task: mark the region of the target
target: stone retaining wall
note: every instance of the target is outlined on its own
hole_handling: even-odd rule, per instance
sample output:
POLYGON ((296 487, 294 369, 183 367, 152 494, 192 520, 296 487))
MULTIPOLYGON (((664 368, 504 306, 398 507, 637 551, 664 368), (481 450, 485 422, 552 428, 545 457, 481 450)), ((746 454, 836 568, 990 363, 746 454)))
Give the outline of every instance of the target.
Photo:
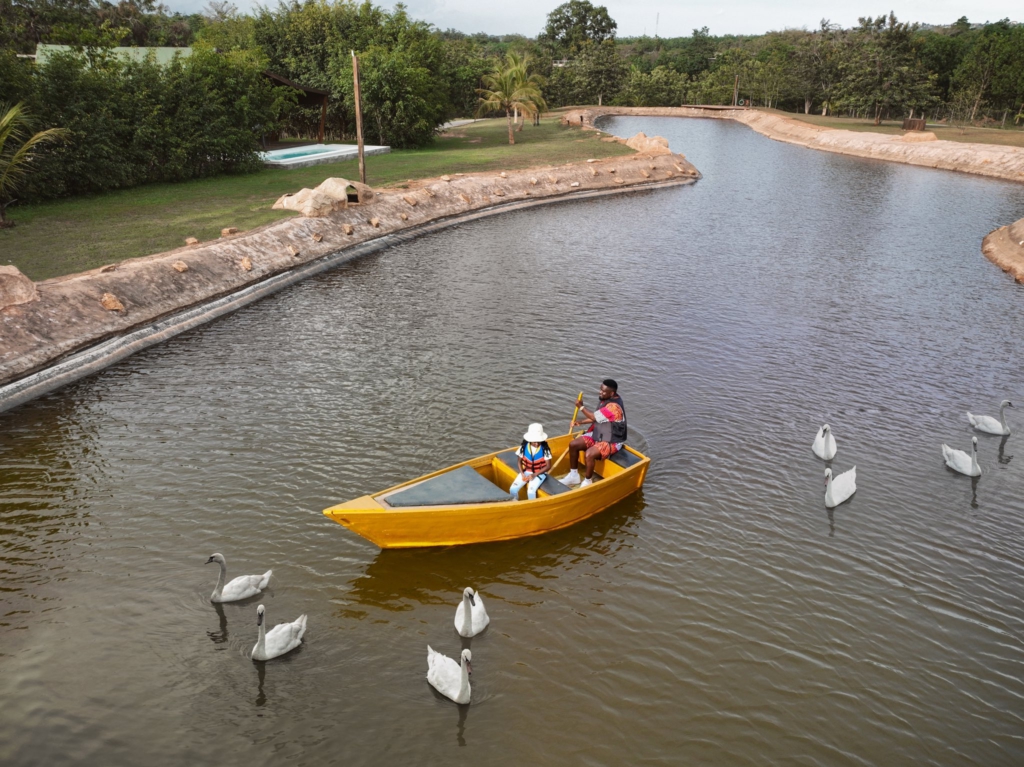
MULTIPOLYGON (((520 203, 533 203, 676 184, 694 183, 701 175, 681 154, 637 155, 525 170, 448 176, 413 182, 406 188, 376 191, 366 202, 351 204, 340 201, 322 203, 298 217, 157 255, 128 260, 91 271, 35 283, 34 295, 19 273, 0 275, 0 410, 26 399, 23 386, 15 393, 16 382, 51 367, 71 354, 135 333, 166 335, 173 322, 159 323, 186 309, 224 300, 237 293, 332 256, 406 230, 422 230, 424 224, 458 218, 472 212, 496 213, 520 203)), ((134 350, 150 345, 142 338, 132 341, 134 350)), ((95 371, 95 362, 81 368, 83 376, 95 371)), ((64 375, 51 389, 68 382, 64 375)))

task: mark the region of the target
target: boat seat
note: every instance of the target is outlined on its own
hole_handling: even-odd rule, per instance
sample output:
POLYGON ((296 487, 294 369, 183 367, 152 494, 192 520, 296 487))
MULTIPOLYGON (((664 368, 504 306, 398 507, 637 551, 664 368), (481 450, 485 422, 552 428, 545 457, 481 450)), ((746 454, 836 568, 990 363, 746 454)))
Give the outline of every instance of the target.
POLYGON ((409 488, 390 495, 383 499, 389 506, 400 507, 469 504, 509 501, 509 493, 481 475, 470 466, 464 466, 419 483, 409 488))
MULTIPOLYGON (((544 492, 548 495, 555 495, 570 491, 572 489, 562 483, 549 473, 544 482, 540 485, 539 490, 544 492)), ((514 450, 510 450, 497 454, 497 458, 511 468, 517 475, 519 471, 518 459, 514 450)))
POLYGON ((622 448, 608 459, 613 463, 625 469, 642 462, 642 459, 624 448, 622 448))

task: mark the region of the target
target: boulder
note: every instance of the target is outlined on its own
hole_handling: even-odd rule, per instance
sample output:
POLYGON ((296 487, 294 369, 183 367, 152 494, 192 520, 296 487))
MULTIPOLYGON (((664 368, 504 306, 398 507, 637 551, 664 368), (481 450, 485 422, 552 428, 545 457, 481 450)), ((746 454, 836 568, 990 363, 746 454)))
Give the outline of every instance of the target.
POLYGON ((668 140, 660 136, 650 137, 646 136, 643 132, 640 132, 626 141, 626 145, 641 154, 654 155, 671 154, 668 140))
POLYGON ((5 266, 0 266, 0 309, 14 305, 28 303, 39 299, 38 292, 34 283, 12 264, 5 266))
POLYGON ((318 186, 317 190, 340 202, 348 203, 348 194, 347 190, 351 187, 355 191, 359 203, 366 203, 373 199, 374 195, 372 188, 367 185, 342 178, 328 178, 318 186))

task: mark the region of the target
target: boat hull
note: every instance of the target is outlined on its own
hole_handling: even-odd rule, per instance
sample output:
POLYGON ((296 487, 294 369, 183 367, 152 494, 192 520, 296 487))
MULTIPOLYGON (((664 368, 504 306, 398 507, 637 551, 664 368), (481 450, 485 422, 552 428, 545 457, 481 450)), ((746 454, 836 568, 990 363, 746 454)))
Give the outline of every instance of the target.
MULTIPOLYGON (((515 473, 498 459, 500 451, 480 457, 372 495, 365 496, 325 509, 324 515, 383 548, 403 548, 458 545, 506 540, 537 535, 572 525, 609 507, 641 488, 650 460, 636 451, 626 448, 632 455, 633 465, 623 469, 609 461, 599 461, 595 472, 602 478, 588 487, 530 500, 392 508, 386 504, 388 496, 439 475, 466 466, 472 467, 506 490, 515 473)), ((569 434, 549 441, 553 454, 557 457, 565 451, 569 434)), ((553 474, 563 474, 567 469, 565 460, 551 469, 553 474)))

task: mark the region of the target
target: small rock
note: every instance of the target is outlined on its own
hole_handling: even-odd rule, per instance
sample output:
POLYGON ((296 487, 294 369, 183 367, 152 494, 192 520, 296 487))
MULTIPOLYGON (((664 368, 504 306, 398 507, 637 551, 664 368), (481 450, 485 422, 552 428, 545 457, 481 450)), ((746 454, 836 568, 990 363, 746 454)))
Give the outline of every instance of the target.
POLYGON ((536 184, 537 186, 538 181, 536 178, 530 178, 530 184, 535 186, 536 184))
POLYGON ((432 198, 436 196, 436 193, 429 187, 424 187, 423 190, 428 196, 432 198))
POLYGON ((656 169, 656 165, 652 164, 650 164, 649 167, 650 170, 654 170, 656 169))
POLYGON ((247 272, 252 270, 252 262, 250 258, 246 256, 241 259, 239 263, 240 268, 247 272))
POLYGON ((171 265, 174 270, 180 273, 183 273, 189 270, 188 264, 180 260, 175 262, 171 265))
POLYGON ((615 182, 619 184, 623 184, 625 183, 623 179, 619 177, 618 176, 615 180, 615 182))
POLYGON ((346 235, 352 235, 354 230, 351 224, 345 223, 347 224, 343 224, 343 230, 346 235))
POLYGON ((293 245, 288 245, 287 250, 292 257, 298 257, 300 254, 300 250, 293 245))
POLYGON ((596 159, 589 159, 588 158, 587 163, 595 163, 599 161, 596 159))
POLYGON ((575 188, 580 186, 580 183, 575 181, 573 182, 571 182, 570 186, 575 188))
POLYGON ((598 174, 598 172, 596 168, 590 168, 592 176, 597 176, 598 174))
POLYGON ((500 177, 504 179, 507 178, 507 173, 505 172, 501 172, 500 175, 500 177))
POLYGON ((369 220, 369 223, 375 228, 379 228, 380 224, 380 222, 379 218, 375 217, 374 217, 369 220))
POLYGON ((221 229, 221 237, 223 237, 237 233, 238 229, 235 227, 229 227, 221 229))
POLYGON ((494 196, 501 197, 505 196, 505 192, 503 190, 499 189, 494 189, 493 192, 494 196))
POLYGON ((646 178, 650 178, 650 174, 647 170, 643 169, 641 169, 641 174, 646 178))
POLYGON ((615 168, 611 168, 607 171, 611 174, 615 174, 616 173, 616 169, 615 168))
POLYGON ((462 173, 456 173, 455 176, 458 177, 464 176, 464 174, 462 173))
POLYGON ((104 308, 110 311, 124 312, 126 307, 111 293, 104 293, 101 298, 100 302, 103 307, 104 308))
POLYGON ((188 246, 198 245, 200 241, 194 237, 187 237, 185 240, 185 244, 188 246))
POLYGON ((465 194, 460 192, 459 196, 465 203, 469 204, 471 201, 469 197, 465 194))
POLYGON ((311 236, 312 240, 315 242, 320 242, 324 239, 322 233, 318 232, 314 232, 311 236))
POLYGON ((558 179, 556 176, 552 175, 548 175, 548 177, 549 181, 553 184, 557 184, 558 183, 558 179))
POLYGON ((113 264, 102 267, 100 271, 103 273, 107 273, 115 271, 119 266, 116 264, 113 264))
POLYGON ((417 199, 409 195, 403 195, 403 199, 409 206, 415 206, 419 203, 417 199))
POLYGON ((449 182, 451 181, 451 177, 447 175, 441 175, 440 179, 445 182, 449 182))
POLYGON ((679 172, 681 173, 685 173, 686 171, 681 167, 677 164, 674 164, 675 169, 679 172))
POLYGON ((408 219, 408 215, 404 212, 400 214, 400 218, 404 221, 407 221, 408 219))

